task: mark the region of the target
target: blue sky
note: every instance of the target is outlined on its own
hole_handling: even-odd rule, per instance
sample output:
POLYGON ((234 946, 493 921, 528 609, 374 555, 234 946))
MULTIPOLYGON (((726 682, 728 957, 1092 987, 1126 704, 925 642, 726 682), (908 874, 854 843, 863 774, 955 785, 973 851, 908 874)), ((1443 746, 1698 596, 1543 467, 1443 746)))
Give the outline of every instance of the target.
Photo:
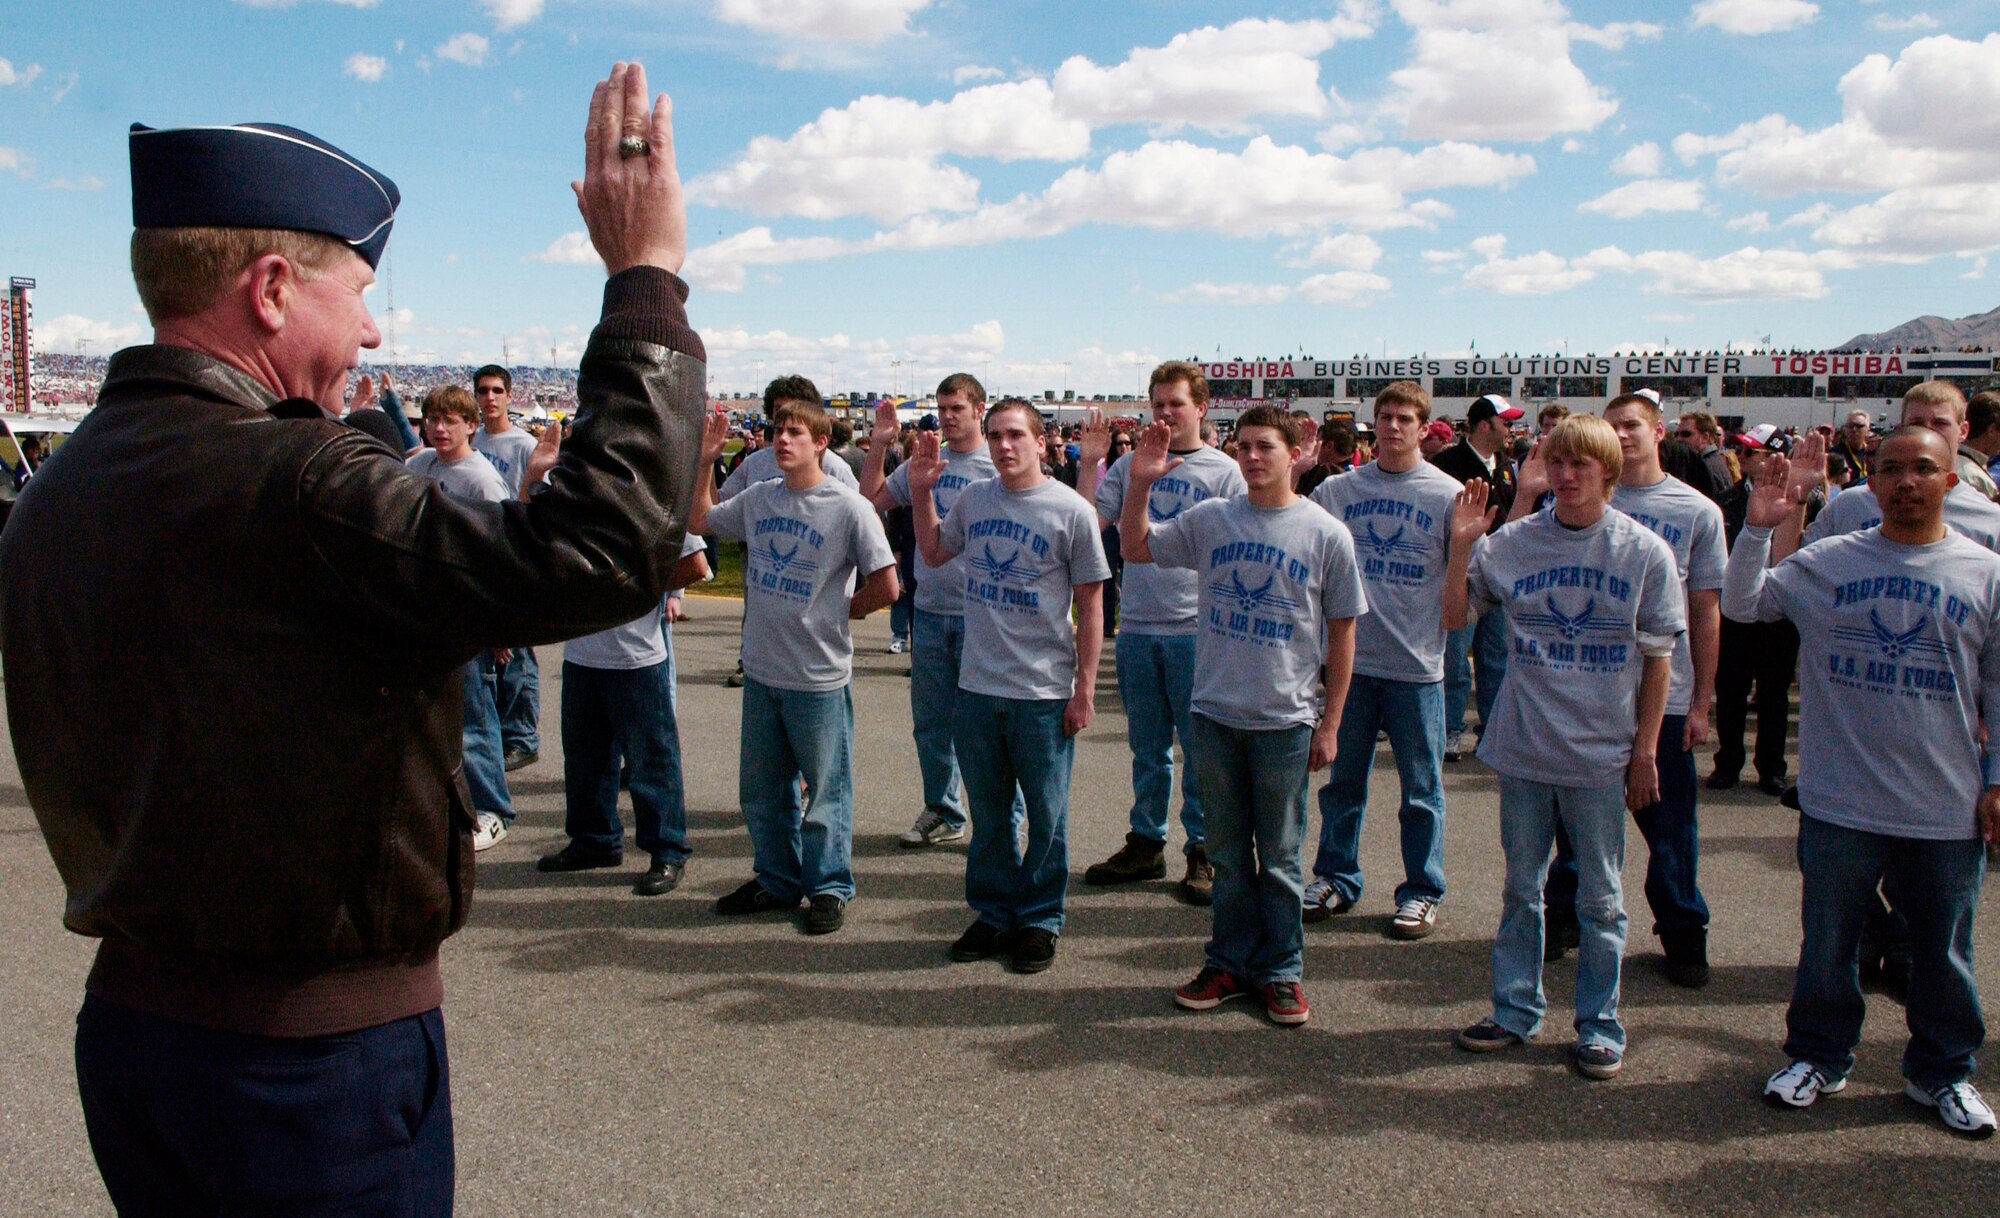
MULTIPOLYGON (((146 335, 123 261, 129 227, 126 125, 277 121, 305 127, 396 178, 404 194, 384 279, 393 281, 395 351, 403 360, 573 362, 596 312, 601 270, 583 242, 567 181, 581 172, 581 124, 590 86, 619 57, 645 62, 655 87, 675 96, 679 161, 691 198, 690 310, 711 351, 712 387, 749 390, 781 372, 802 371, 830 391, 913 390, 968 367, 1001 391, 1132 389, 1158 358, 1608 350, 1625 346, 1829 345, 1925 313, 1958 316, 2000 306, 2000 33, 1988 0, 1678 0, 1644 5, 1557 0, 1350 0, 1332 3, 1029 0, 127 0, 127 3, 9 4, 0 16, 0 274, 33 275, 41 338, 51 349, 105 352, 146 335)), ((390 312, 387 282, 370 297, 379 316, 390 312)))

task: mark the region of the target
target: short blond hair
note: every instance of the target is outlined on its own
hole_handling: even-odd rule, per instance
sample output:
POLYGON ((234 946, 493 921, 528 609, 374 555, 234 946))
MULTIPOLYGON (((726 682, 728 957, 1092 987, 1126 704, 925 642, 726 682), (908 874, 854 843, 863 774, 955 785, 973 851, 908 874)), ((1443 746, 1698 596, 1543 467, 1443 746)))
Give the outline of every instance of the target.
POLYGON ((1622 472, 1622 450, 1617 434, 1609 424, 1597 416, 1573 414, 1559 421, 1543 441, 1545 458, 1588 459, 1596 460, 1605 470, 1604 499, 1609 500, 1622 472))
POLYGON ((141 302, 153 324, 200 314, 224 294, 248 265, 266 254, 276 254, 288 260, 302 280, 311 281, 334 265, 340 254, 353 252, 346 244, 324 234, 276 229, 200 227, 136 228, 129 247, 132 272, 141 302))
POLYGON ((1932 379, 1918 383, 1907 390, 1902 400, 1904 409, 1917 404, 1950 406, 1958 422, 1965 423, 1967 411, 1967 399, 1962 389, 1954 383, 1946 380, 1932 379))

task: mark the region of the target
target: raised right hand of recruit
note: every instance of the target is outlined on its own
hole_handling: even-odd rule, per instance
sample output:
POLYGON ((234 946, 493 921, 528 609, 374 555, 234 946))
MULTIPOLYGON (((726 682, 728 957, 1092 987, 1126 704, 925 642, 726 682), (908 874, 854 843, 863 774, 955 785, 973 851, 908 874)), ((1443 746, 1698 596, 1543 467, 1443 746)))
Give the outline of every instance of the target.
POLYGON ((894 402, 884 399, 878 405, 875 412, 874 422, 869 439, 869 451, 876 451, 886 444, 893 443, 900 433, 901 424, 897 408, 894 402))
MULTIPOLYGON (((353 395, 347 405, 347 413, 352 413, 377 407, 377 393, 372 376, 365 373, 360 379, 353 395)), ((383 381, 386 385, 386 373, 383 381)))
POLYGON ((1551 483, 1543 453, 1544 438, 1537 438, 1528 455, 1518 466, 1516 478, 1516 498, 1524 498, 1531 504, 1550 490, 1551 483))
POLYGON ((1484 536, 1491 524, 1498 507, 1487 508, 1488 484, 1482 479, 1473 479, 1465 484, 1455 499, 1450 527, 1451 544, 1457 552, 1468 553, 1471 546, 1484 536))
POLYGON ((1156 422, 1147 425, 1142 429, 1129 459, 1128 474, 1128 485, 1150 485, 1183 463, 1182 458, 1171 457, 1170 448, 1172 431, 1168 424, 1156 422))
POLYGON ((1807 502, 1812 491, 1823 486, 1828 477, 1827 438, 1817 432, 1813 432, 1800 438, 1789 459, 1791 474, 1788 497, 1794 506, 1807 502))
POLYGON ((1093 409, 1088 411, 1077 435, 1079 450, 1079 466, 1095 469, 1098 463, 1107 460, 1112 440, 1112 428, 1101 410, 1093 409))
POLYGON ((1784 457, 1774 455, 1768 459, 1752 485, 1746 505, 1745 524, 1750 527, 1776 528, 1791 514, 1799 501, 1794 499, 1790 476, 1792 466, 1784 457))
POLYGON ((660 93, 648 114, 646 76, 642 65, 619 62, 593 90, 585 134, 585 177, 571 183, 593 246, 611 275, 641 264, 679 272, 686 255, 685 203, 675 163, 670 100, 660 93), (644 156, 621 158, 618 142, 625 136, 641 136, 648 140, 651 150, 644 156))
POLYGON ((710 411, 705 420, 701 449, 701 456, 704 466, 711 467, 722 455, 730 436, 730 423, 728 418, 720 409, 710 411))
POLYGON ((909 462, 909 484, 912 495, 931 495, 945 467, 941 454, 939 433, 934 431, 919 431, 909 462))
POLYGON ((521 486, 525 488, 537 487, 547 475, 559 462, 563 428, 558 421, 550 420, 544 427, 526 463, 521 486))
POLYGON ((1291 463, 1290 473, 1293 485, 1296 486, 1301 477, 1317 463, 1321 445, 1320 435, 1316 428, 1306 427, 1303 431, 1296 454, 1291 463))

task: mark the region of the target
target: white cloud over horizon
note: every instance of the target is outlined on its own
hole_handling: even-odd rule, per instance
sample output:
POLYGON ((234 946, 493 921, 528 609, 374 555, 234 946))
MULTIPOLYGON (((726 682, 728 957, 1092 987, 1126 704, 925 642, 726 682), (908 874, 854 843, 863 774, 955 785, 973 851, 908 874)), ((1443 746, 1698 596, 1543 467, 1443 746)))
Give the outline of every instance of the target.
POLYGON ((805 40, 816 39, 872 44, 906 33, 910 17, 928 6, 932 0, 715 0, 713 15, 722 22, 788 38, 805 40))
POLYGON ((1820 6, 1807 0, 1701 0, 1691 10, 1690 19, 1694 26, 1711 26, 1726 33, 1751 36, 1787 31, 1815 21, 1820 6))

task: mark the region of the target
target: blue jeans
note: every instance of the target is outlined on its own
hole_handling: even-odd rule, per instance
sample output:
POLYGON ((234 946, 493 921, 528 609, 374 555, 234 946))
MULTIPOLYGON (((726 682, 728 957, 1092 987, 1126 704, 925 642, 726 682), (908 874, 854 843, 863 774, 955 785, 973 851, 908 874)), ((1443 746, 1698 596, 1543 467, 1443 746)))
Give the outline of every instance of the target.
POLYGON ((475 811, 493 812, 510 826, 515 816, 505 775, 500 723, 491 692, 491 679, 494 668, 491 651, 483 651, 461 670, 464 705, 462 737, 462 768, 475 811))
POLYGON ((538 662, 533 647, 513 647, 508 664, 494 671, 494 698, 499 717, 503 746, 506 751, 538 751, 540 699, 538 662))
POLYGON ((1447 634, 1445 653, 1444 699, 1445 730, 1448 737, 1455 739, 1465 729, 1465 708, 1473 689, 1475 668, 1477 676, 1476 704, 1482 733, 1490 721, 1499 689, 1507 669, 1508 625, 1505 610, 1493 607, 1471 624, 1447 634))
POLYGON ((561 698, 561 733, 564 756, 565 830, 573 841, 596 852, 621 851, 624 831, 618 813, 621 758, 628 768, 637 846, 657 862, 682 863, 689 857, 680 741, 674 703, 674 665, 670 642, 668 658, 655 665, 629 670, 598 669, 564 662, 561 698))
POLYGON ((1257 985, 1301 978, 1303 942, 1301 850, 1306 831, 1311 727, 1304 725, 1265 730, 1250 730, 1223 725, 1196 712, 1187 738, 1189 767, 1213 817, 1207 850, 1214 869, 1212 934, 1206 948, 1206 963, 1257 985))
POLYGON ((1618 1018, 1621 960, 1627 929, 1621 885, 1625 832, 1623 783, 1599 788, 1559 787, 1504 775, 1499 777, 1501 837, 1506 866, 1501 923, 1493 947, 1493 1019, 1507 1030, 1525 1038, 1538 1032, 1547 1005, 1541 982, 1544 939, 1542 892, 1555 832, 1562 825, 1578 848, 1580 891, 1576 909, 1581 924, 1576 986, 1576 1027, 1579 1044, 1600 1044, 1622 1053, 1627 1039, 1618 1018))
POLYGON ((1911 1036, 1901 1064, 1905 1077, 1925 1090, 1970 1078, 1985 1029, 1973 971, 1973 923, 1985 867, 1984 845, 1977 839, 1938 841, 1891 837, 1838 826, 1802 814, 1796 853, 1802 877, 1803 940, 1787 1022, 1786 1054, 1810 1062, 1831 1078, 1845 1077, 1852 1067, 1866 1008, 1857 973, 1857 948, 1879 882, 1911 928, 1912 955, 1906 1017, 1911 1036))
POLYGON ((1066 832, 1074 739, 1063 731, 1064 699, 1022 700, 995 697, 961 689, 956 694, 952 731, 971 812, 971 834, 966 863, 967 900, 981 920, 1005 932, 1038 927, 1059 934, 1064 926, 1064 898, 1068 875, 1066 832), (1027 827, 1026 851, 1020 848, 1017 827, 1024 810, 1027 827))
POLYGON ((803 896, 830 894, 849 900, 855 894, 851 868, 853 716, 850 685, 827 691, 795 691, 772 688, 746 676, 743 687, 739 797, 753 849, 753 870, 764 889, 781 902, 795 903, 803 896), (802 813, 800 804, 800 778, 811 791, 802 813))
MULTIPOLYGON (((1697 773, 1694 755, 1683 748, 1685 715, 1666 715, 1656 745, 1661 798, 1632 816, 1649 848, 1649 857, 1644 888, 1654 919, 1653 933, 1664 936, 1705 933, 1711 915, 1698 886, 1698 826, 1696 813, 1697 773)), ((1576 869, 1570 843, 1559 826, 1557 834, 1557 856, 1545 889, 1546 905, 1560 917, 1573 906, 1577 889, 1576 869)))
MULTIPOLYGON (((1190 729, 1195 637, 1152 634, 1134 628, 1120 631, 1115 641, 1115 658, 1121 700, 1127 717, 1134 797, 1129 823, 1134 832, 1164 843, 1168 835, 1168 808, 1174 780, 1173 742, 1178 731, 1185 760, 1190 729)), ((1203 844, 1206 836, 1202 801, 1189 765, 1182 774, 1182 822, 1189 849, 1203 844)))
POLYGON ((939 813, 955 829, 968 823, 960 786, 959 764, 954 745, 954 705, 959 696, 958 681, 964 634, 963 618, 915 609, 911 675, 913 733, 926 807, 939 813))
POLYGON ((1442 899, 1445 889, 1443 866, 1445 798, 1442 782, 1444 707, 1442 684, 1397 681, 1355 674, 1352 678, 1342 714, 1337 753, 1328 781, 1318 793, 1322 827, 1313 871, 1349 902, 1358 900, 1363 890, 1359 847, 1378 730, 1387 730, 1401 785, 1400 831, 1405 877, 1393 894, 1397 904, 1416 898, 1442 899))
POLYGON ((77 1080, 89 1140, 112 1203, 121 1215, 249 1214, 398 1216, 451 1214, 453 1200, 454 1160, 448 1060, 442 1017, 438 1009, 357 1031, 310 1038, 275 1038, 209 1030, 87 997, 78 1015, 75 1048, 77 1080))

